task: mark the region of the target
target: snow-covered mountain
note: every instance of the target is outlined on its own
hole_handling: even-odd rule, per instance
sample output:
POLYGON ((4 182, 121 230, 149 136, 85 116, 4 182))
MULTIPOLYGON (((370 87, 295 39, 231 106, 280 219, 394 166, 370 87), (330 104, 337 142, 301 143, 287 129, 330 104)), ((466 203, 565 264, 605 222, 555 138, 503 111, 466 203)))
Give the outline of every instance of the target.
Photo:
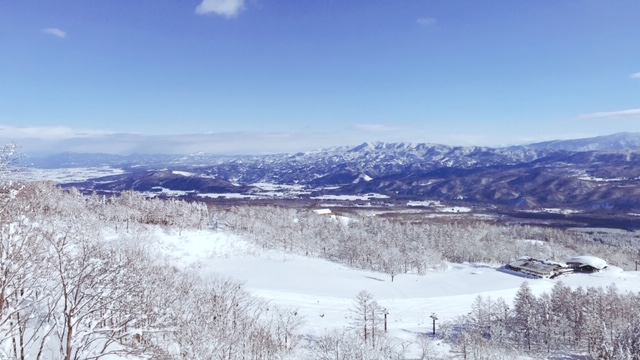
POLYGON ((578 152, 591 151, 617 151, 636 150, 640 149, 640 134, 636 133, 623 132, 610 135, 590 138, 567 140, 560 140, 548 141, 526 145, 523 147, 534 149, 541 149, 562 150, 578 152))
POLYGON ((260 190, 259 184, 295 185, 304 187, 310 196, 380 194, 392 199, 431 199, 529 208, 567 206, 582 208, 627 209, 640 209, 640 134, 621 133, 597 138, 557 141, 502 148, 449 146, 436 144, 425 144, 368 142, 354 147, 337 147, 304 153, 251 156, 224 157, 202 154, 180 156, 162 155, 132 155, 127 157, 69 154, 54 156, 33 164, 52 167, 106 165, 126 170, 124 174, 95 179, 74 185, 90 190, 118 191, 128 189, 146 191, 155 187, 199 193, 211 192, 254 193, 260 190), (175 170, 188 171, 191 176, 186 175, 175 170))

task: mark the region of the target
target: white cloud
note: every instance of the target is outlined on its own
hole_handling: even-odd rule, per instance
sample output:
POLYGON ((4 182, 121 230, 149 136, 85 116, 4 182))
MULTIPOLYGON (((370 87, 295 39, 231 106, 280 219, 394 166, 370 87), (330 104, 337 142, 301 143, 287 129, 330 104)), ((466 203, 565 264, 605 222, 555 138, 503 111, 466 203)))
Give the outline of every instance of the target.
POLYGON ((638 72, 631 74, 630 78, 631 77, 633 79, 640 79, 640 72, 638 72))
POLYGON ((196 14, 202 15, 211 14, 211 13, 219 15, 230 18, 235 17, 238 13, 244 9, 244 0, 203 0, 196 8, 196 14))
POLYGON ((397 128, 382 124, 356 124, 352 126, 352 129, 359 131, 370 132, 384 132, 397 130, 397 128))
POLYGON ((624 110, 608 112, 600 112, 584 114, 579 116, 579 118, 584 119, 640 119, 640 109, 631 109, 627 110, 624 110))
POLYGON ((83 138, 107 135, 111 133, 105 131, 87 130, 76 130, 66 127, 61 126, 53 127, 20 127, 4 126, 0 125, 0 138, 15 139, 32 139, 49 140, 59 140, 75 138, 83 138))
POLYGON ((422 26, 427 26, 432 25, 436 23, 436 18, 426 17, 425 18, 421 18, 417 19, 417 23, 422 26))
POLYGON ((313 150, 340 145, 354 145, 363 142, 363 138, 354 138, 342 131, 317 133, 252 132, 236 132, 192 134, 150 135, 127 133, 119 133, 97 130, 80 130, 67 127, 17 127, 0 125, 0 144, 15 143, 19 145, 22 152, 30 156, 37 156, 65 152, 90 153, 104 153, 124 155, 135 153, 160 154, 182 154, 200 152, 216 154, 251 154, 284 153, 313 150))
POLYGON ((65 38, 66 36, 66 32, 58 28, 45 28, 41 30, 43 31, 43 33, 55 36, 61 38, 65 38))
POLYGON ((22 154, 33 157, 66 152, 129 155, 133 153, 152 154, 185 154, 201 152, 226 155, 253 154, 293 153, 304 151, 311 151, 336 146, 356 146, 366 141, 371 142, 379 141, 389 143, 399 142, 416 143, 427 143, 470 146, 496 146, 563 138, 586 137, 584 136, 561 136, 556 134, 542 138, 513 139, 498 135, 485 136, 476 134, 468 135, 460 133, 438 133, 424 128, 396 128, 379 124, 359 124, 348 127, 319 132, 266 132, 248 131, 209 133, 152 135, 128 133, 117 133, 99 130, 80 130, 62 126, 54 127, 17 127, 0 125, 0 144, 17 143, 22 154))

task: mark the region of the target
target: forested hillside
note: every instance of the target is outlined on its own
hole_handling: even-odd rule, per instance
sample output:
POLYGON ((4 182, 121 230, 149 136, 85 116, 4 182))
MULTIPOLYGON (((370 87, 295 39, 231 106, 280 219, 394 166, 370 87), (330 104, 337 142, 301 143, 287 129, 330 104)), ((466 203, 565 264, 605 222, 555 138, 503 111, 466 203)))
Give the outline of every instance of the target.
POLYGON ((640 359, 640 319, 637 310, 640 305, 640 294, 620 293, 614 284, 605 289, 592 287, 571 289, 559 280, 550 292, 536 296, 527 282, 523 283, 515 297, 513 307, 509 307, 503 299, 477 298, 468 314, 449 324, 444 336, 449 338, 455 350, 465 358, 478 359, 495 359, 499 353, 503 359, 519 350, 531 354, 543 355, 553 353, 584 353, 591 359, 640 359))
POLYGON ((172 201, 150 200, 130 192, 109 200, 98 196, 86 197, 76 191, 63 191, 47 183, 22 183, 4 186, 0 195, 0 273, 0 357, 8 359, 97 359, 109 354, 159 359, 210 359, 223 354, 232 359, 244 357, 270 359, 289 351, 293 344, 285 335, 295 323, 290 322, 288 313, 275 310, 266 313, 267 303, 252 297, 233 280, 221 278, 202 278, 198 274, 168 266, 153 258, 150 249, 148 226, 164 226, 169 231, 207 226, 209 218, 207 208, 201 204, 172 201))
POLYGON ((317 215, 310 211, 268 206, 242 206, 215 213, 215 217, 230 230, 242 234, 264 248, 276 248, 308 256, 315 256, 344 263, 358 268, 383 272, 393 275, 401 273, 414 273, 423 274, 428 270, 440 269, 444 262, 481 262, 502 264, 524 255, 541 258, 563 261, 578 254, 590 254, 608 259, 610 263, 631 270, 640 249, 640 242, 633 232, 616 234, 615 236, 563 230, 547 227, 517 226, 501 226, 479 221, 444 222, 440 221, 413 223, 374 217, 338 217, 328 218, 317 215))

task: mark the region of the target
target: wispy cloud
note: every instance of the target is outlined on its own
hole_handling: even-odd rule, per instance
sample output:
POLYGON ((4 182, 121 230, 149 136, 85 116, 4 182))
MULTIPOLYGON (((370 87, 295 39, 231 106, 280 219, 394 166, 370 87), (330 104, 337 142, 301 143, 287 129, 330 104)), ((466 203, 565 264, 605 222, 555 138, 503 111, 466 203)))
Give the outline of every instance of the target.
POLYGON ((65 127, 17 127, 0 125, 0 143, 18 143, 25 154, 34 156, 65 152, 90 153, 104 153, 126 155, 134 153, 179 154, 202 152, 217 154, 251 154, 284 153, 314 150, 339 145, 355 145, 365 140, 364 136, 356 137, 343 131, 315 133, 257 132, 237 132, 155 135, 120 133, 98 130, 82 130, 65 127))
POLYGON ((434 18, 430 17, 423 17, 425 18, 421 18, 417 19, 417 24, 423 26, 429 26, 434 24, 438 21, 434 18))
POLYGON ((45 28, 41 30, 43 33, 55 36, 59 38, 66 38, 66 32, 58 28, 45 28))
POLYGON ((640 79, 640 72, 637 72, 632 74, 629 76, 633 79, 640 79))
POLYGON ((437 134, 414 128, 396 128, 378 124, 360 124, 345 128, 340 128, 325 132, 268 132, 246 131, 210 133, 152 135, 147 134, 121 133, 99 130, 90 130, 74 129, 62 126, 54 127, 20 127, 0 125, 0 144, 15 143, 19 145, 23 154, 34 157, 66 152, 85 153, 101 153, 127 155, 135 153, 150 154, 185 154, 201 152, 224 155, 290 153, 316 150, 336 146, 355 146, 366 141, 428 143, 469 146, 501 146, 555 139, 584 137, 591 134, 569 134, 564 136, 556 134, 535 138, 518 139, 472 134, 467 135, 459 133, 437 134))
POLYGON ((238 13, 244 9, 244 0, 203 0, 196 8, 196 14, 203 15, 210 14, 214 14, 222 16, 229 18, 235 17, 238 13))
POLYGON ((385 132, 397 130, 397 128, 383 124, 356 124, 352 126, 353 131, 354 130, 368 132, 385 132))
POLYGON ((579 118, 584 119, 640 119, 640 109, 628 109, 630 110, 625 110, 606 112, 600 112, 584 114, 579 116, 579 118))
POLYGON ((36 138, 44 140, 60 140, 74 138, 82 138, 100 136, 111 134, 111 132, 96 130, 75 130, 68 127, 61 126, 53 127, 22 127, 4 126, 0 125, 0 138, 21 139, 36 138))

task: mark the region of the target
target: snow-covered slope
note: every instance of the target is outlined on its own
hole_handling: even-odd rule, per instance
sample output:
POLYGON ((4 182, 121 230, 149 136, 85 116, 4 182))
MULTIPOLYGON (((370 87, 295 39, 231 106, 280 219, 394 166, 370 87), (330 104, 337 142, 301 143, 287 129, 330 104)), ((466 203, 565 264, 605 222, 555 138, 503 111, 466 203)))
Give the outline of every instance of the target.
MULTIPOLYGON (((284 252, 260 249, 237 236, 218 231, 184 232, 180 235, 160 232, 156 234, 156 249, 172 263, 181 267, 195 267, 205 276, 221 275, 241 281, 254 295, 268 299, 275 304, 297 310, 306 320, 302 329, 305 334, 318 335, 328 329, 350 327, 349 310, 353 304, 353 299, 360 290, 368 290, 389 313, 389 331, 391 335, 411 340, 416 334, 429 332, 431 328, 430 314, 436 313, 440 322, 452 320, 457 316, 468 313, 472 303, 478 295, 494 298, 502 297, 510 304, 521 283, 527 280, 535 294, 549 291, 558 280, 524 278, 500 271, 497 265, 471 264, 449 264, 445 271, 435 271, 423 276, 408 274, 396 276, 394 282, 385 274, 354 269, 324 260, 288 254, 284 252)), ((640 286, 640 273, 623 271, 615 266, 595 274, 573 274, 559 278, 566 284, 572 287, 600 286, 605 287, 614 282, 620 291, 636 291, 640 286)))
POLYGON ((623 132, 610 135, 582 139, 562 140, 556 140, 537 143, 524 146, 533 149, 548 149, 572 151, 617 151, 636 150, 640 149, 640 134, 636 133, 623 132))

